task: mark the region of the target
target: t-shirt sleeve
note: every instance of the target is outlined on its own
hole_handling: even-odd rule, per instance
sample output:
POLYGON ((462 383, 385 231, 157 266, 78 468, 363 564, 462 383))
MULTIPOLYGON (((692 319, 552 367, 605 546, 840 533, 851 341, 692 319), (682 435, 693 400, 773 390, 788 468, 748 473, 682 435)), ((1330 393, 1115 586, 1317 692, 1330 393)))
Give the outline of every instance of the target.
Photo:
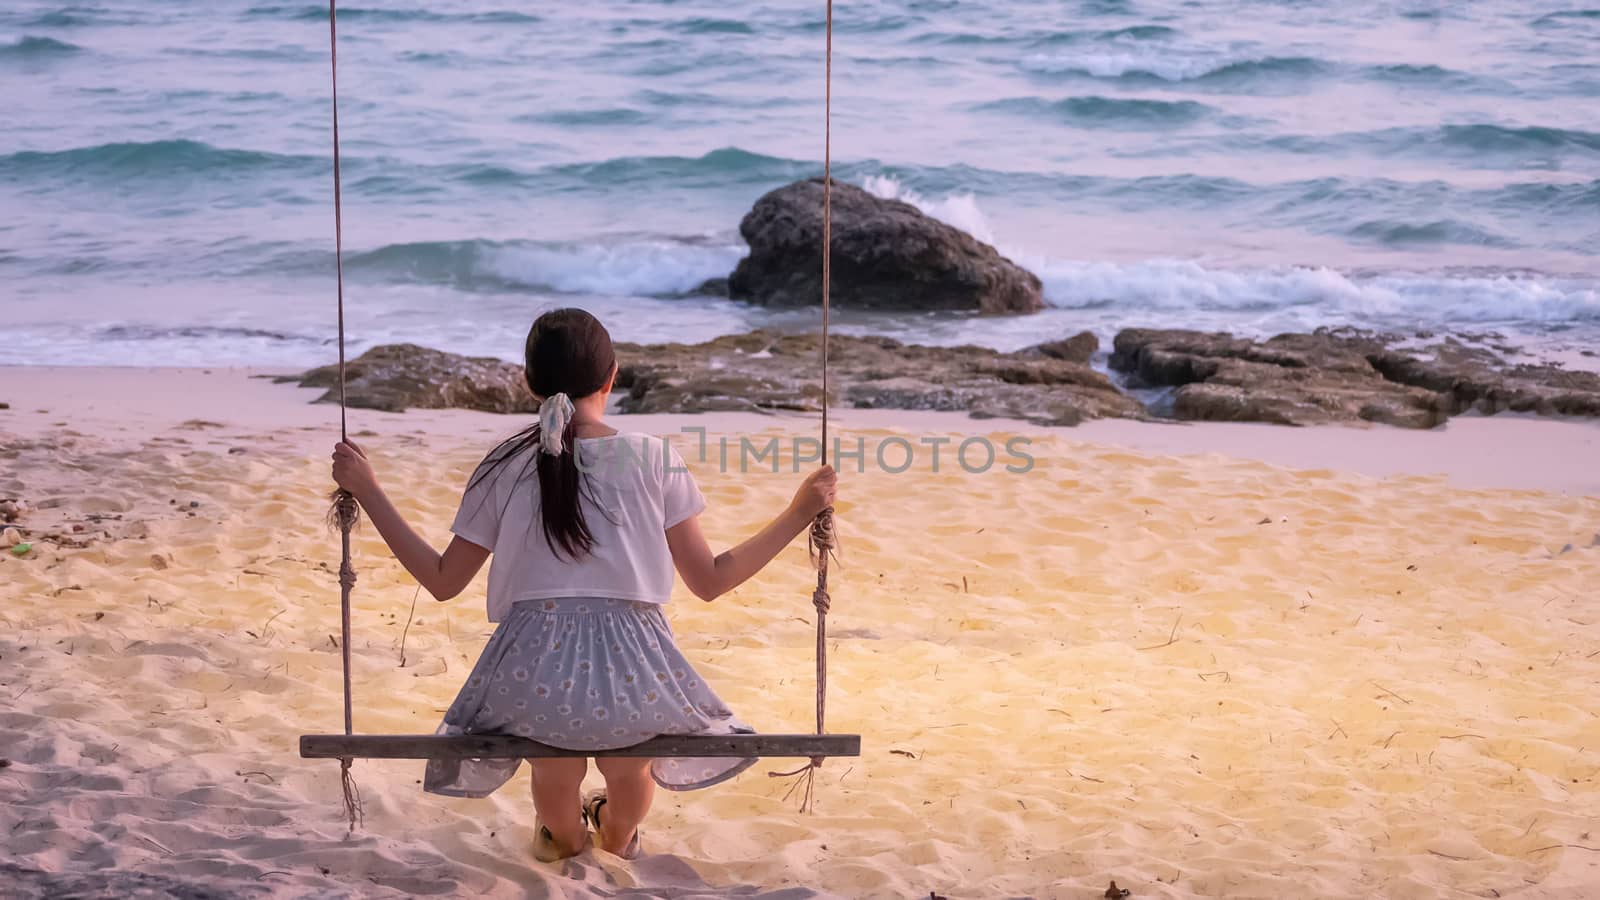
POLYGON ((487 550, 493 550, 498 535, 503 504, 498 501, 495 486, 501 471, 495 471, 481 477, 475 472, 465 492, 459 509, 451 527, 452 533, 461 538, 487 550))
POLYGON ((695 480, 678 453, 670 445, 666 444, 662 488, 664 519, 664 527, 669 529, 704 510, 706 502, 695 480))

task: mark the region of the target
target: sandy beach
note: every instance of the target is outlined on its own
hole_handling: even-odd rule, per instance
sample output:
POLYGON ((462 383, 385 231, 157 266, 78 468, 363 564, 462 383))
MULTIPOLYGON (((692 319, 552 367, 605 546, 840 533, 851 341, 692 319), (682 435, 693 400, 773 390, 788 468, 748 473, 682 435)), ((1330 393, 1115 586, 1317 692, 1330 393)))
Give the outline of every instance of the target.
MULTIPOLYGON (((337 410, 243 370, 0 369, 0 494, 31 506, 15 526, 32 551, 0 558, 0 825, 7 860, 53 873, 118 869, 165 875, 234 896, 743 897, 1100 897, 1111 878, 1138 897, 1585 897, 1600 890, 1600 483, 1600 426, 1548 420, 1458 418, 1441 431, 1110 423, 1056 430, 946 415, 843 412, 843 434, 870 448, 865 472, 846 467, 839 517, 845 557, 832 594, 829 729, 863 734, 863 757, 826 763, 815 815, 799 815, 766 763, 716 790, 660 797, 636 863, 593 851, 557 867, 534 863, 526 772, 491 800, 450 800, 420 793, 418 762, 358 762, 366 822, 347 836, 335 763, 298 758, 297 735, 340 730, 337 545, 322 523, 337 410), (938 436, 1028 440, 1031 471, 972 473, 919 452, 905 473, 871 465, 881 441, 938 436)), ((357 731, 431 732, 487 636, 481 581, 448 605, 417 593, 371 529, 358 532, 354 659, 357 731)), ((736 710, 765 731, 811 728, 813 639, 806 551, 798 543, 754 581, 709 606, 679 590, 669 614, 683 648, 736 710)), ((350 425, 404 511, 441 543, 467 474, 489 445, 521 422, 478 412, 352 413, 350 425)), ((675 436, 711 503, 702 520, 715 545, 739 539, 781 505, 796 477, 700 460, 685 426, 762 441, 815 435, 815 418, 735 415, 619 417, 617 427, 675 436)))

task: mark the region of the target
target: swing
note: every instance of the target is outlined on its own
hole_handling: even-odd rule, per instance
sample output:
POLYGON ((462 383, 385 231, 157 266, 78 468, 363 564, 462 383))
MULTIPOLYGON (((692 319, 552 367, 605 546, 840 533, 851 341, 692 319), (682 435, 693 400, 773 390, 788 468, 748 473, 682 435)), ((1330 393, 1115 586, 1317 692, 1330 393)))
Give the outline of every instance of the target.
MULTIPOLYGON (((361 735, 353 733, 351 667, 351 593, 355 580, 350 548, 350 535, 358 514, 354 497, 340 490, 335 496, 333 516, 341 534, 342 561, 340 569, 344 706, 344 733, 303 735, 299 740, 302 758, 339 758, 346 805, 353 830, 360 808, 350 770, 354 759, 618 757, 781 757, 808 758, 808 764, 791 772, 769 773, 772 777, 799 777, 793 789, 803 787, 801 811, 811 808, 815 771, 827 757, 859 757, 860 735, 824 733, 826 678, 826 618, 829 607, 827 584, 828 569, 835 545, 831 506, 818 515, 809 530, 808 543, 818 576, 812 597, 816 614, 816 734, 662 735, 629 747, 607 750, 575 751, 548 746, 523 737, 504 735, 361 735)), ((822 269, 822 385, 821 436, 824 449, 828 444, 828 338, 831 265, 831 104, 832 0, 827 0, 825 79, 825 137, 822 269)), ((329 0, 330 46, 333 110, 333 157, 339 356, 339 393, 341 438, 347 440, 345 389, 345 335, 342 284, 342 223, 337 105, 336 0, 329 0)))

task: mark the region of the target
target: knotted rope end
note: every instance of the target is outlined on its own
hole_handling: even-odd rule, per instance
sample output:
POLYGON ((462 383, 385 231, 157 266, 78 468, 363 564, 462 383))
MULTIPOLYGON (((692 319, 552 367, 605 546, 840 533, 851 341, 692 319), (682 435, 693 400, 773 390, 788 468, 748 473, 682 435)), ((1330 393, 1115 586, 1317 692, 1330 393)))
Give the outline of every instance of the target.
POLYGON ((783 796, 781 801, 788 802, 799 790, 801 799, 799 809, 800 813, 815 813, 815 775, 825 761, 825 757, 812 757, 804 767, 788 772, 768 772, 769 778, 795 778, 783 796))
POLYGON ((364 808, 359 789, 353 777, 352 770, 353 758, 341 758, 341 784, 348 820, 350 834, 354 832, 359 825, 364 825, 364 808))

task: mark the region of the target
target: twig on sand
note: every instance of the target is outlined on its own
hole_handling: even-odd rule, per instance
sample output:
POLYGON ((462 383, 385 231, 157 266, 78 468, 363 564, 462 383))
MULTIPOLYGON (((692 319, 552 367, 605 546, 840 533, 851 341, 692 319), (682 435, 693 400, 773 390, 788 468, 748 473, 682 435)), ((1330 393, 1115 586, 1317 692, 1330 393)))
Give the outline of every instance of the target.
POLYGON ((275 875, 292 876, 293 873, 279 870, 273 870, 264 872, 256 876, 256 880, 260 880, 275 875))
POLYGON ((1348 735, 1336 719, 1332 719, 1332 720, 1336 727, 1334 732, 1330 733, 1327 739, 1330 740, 1335 736, 1342 735, 1348 739, 1348 735))
POLYGON ((1386 740, 1383 746, 1383 749, 1388 749, 1394 738, 1399 735, 1403 731, 1397 730, 1390 735, 1386 740))
POLYGON ((1412 701, 1399 695, 1391 690, 1376 682, 1372 681, 1371 683, 1380 690, 1387 694, 1394 697, 1407 705, 1411 705, 1412 701))
POLYGON ((1471 858, 1448 854, 1435 850, 1429 849, 1428 852, 1436 856, 1456 861, 1466 861, 1471 858))
POLYGON ((172 855, 172 851, 159 843, 148 837, 143 835, 138 835, 139 839, 145 841, 168 855, 172 855))
POLYGON ((399 667, 403 669, 406 665, 405 645, 407 635, 414 616, 416 604, 420 593, 420 583, 414 592, 414 594, 407 620, 403 629, 399 652, 399 667))
POLYGON ((1600 847, 1593 847, 1579 844, 1567 843, 1560 843, 1547 846, 1528 851, 1528 853, 1535 853, 1544 852, 1550 850, 1564 848, 1579 849, 1591 852, 1600 852, 1600 847))
POLYGON ((1180 612, 1175 622, 1168 640, 1162 644, 1135 648, 1141 651, 1147 650, 1160 649, 1171 645, 1176 642, 1176 633, 1181 623, 1182 615, 1180 612))
POLYGON ((285 609, 281 610, 268 619, 261 629, 263 636, 267 636, 271 623, 289 610, 286 607, 285 609))
POLYGON ((1227 671, 1216 671, 1218 672, 1198 673, 1200 680, 1209 682, 1210 678, 1221 676, 1224 682, 1231 682, 1231 674, 1227 671))

